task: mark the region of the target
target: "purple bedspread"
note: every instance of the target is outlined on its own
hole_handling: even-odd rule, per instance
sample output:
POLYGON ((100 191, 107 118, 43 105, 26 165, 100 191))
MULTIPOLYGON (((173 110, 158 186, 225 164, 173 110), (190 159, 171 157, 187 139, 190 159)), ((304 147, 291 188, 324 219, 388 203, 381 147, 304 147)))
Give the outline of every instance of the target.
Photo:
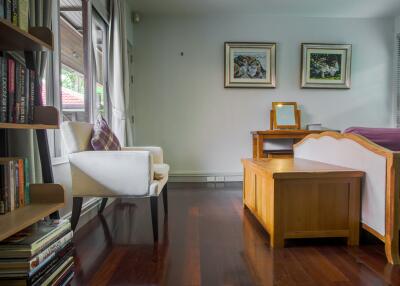
POLYGON ((352 133, 361 135, 365 137, 373 142, 390 150, 395 151, 400 151, 400 128, 376 128, 354 127, 350 127, 343 132, 346 133, 352 133))

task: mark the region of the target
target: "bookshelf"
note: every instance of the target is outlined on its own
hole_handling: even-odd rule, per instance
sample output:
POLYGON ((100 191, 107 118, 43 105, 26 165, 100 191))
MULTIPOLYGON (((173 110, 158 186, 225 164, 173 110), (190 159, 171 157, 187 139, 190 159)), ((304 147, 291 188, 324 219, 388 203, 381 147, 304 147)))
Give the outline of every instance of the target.
MULTIPOLYGON (((14 210, 4 215, 0 215, 0 241, 7 238, 42 219, 47 216, 55 218, 59 217, 58 210, 65 205, 64 189, 62 185, 54 184, 46 129, 59 129, 59 113, 56 108, 49 106, 35 106, 34 109, 33 123, 29 124, 7 123, 0 123, 0 136, 1 142, 7 142, 8 135, 8 131, 12 129, 31 129, 36 130, 43 176, 43 184, 31 184, 29 189, 30 195, 30 204, 14 210)), ((28 33, 5 20, 0 19, 0 51, 25 51, 25 57, 33 58, 34 51, 49 51, 53 50, 53 36, 49 28, 39 27, 30 28, 28 33)), ((2 155, 7 154, 9 148, 3 144, 0 147, 2 155)), ((41 102, 36 97, 35 102, 41 102)))
POLYGON ((0 19, 0 50, 7 51, 14 51, 18 50, 23 51, 48 51, 53 50, 53 38, 52 33, 49 28, 42 27, 38 27, 30 28, 29 33, 10 23, 9 21, 0 19))
POLYGON ((33 124, 7 123, 0 123, 0 129, 34 129, 38 130, 43 129, 59 129, 59 115, 58 111, 55 107, 49 106, 35 106, 34 109, 33 124))
POLYGON ((15 210, 4 215, 0 215, 0 241, 5 239, 14 234, 35 223, 44 217, 48 216, 63 207, 65 201, 63 188, 57 184, 32 184, 30 187, 30 191, 31 203, 21 208, 15 210))

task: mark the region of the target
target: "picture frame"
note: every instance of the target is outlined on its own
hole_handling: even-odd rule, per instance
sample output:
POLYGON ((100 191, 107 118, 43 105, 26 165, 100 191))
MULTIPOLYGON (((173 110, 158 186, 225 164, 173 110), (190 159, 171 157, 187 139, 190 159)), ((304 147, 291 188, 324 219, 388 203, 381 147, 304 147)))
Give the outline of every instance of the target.
POLYGON ((276 43, 256 42, 225 42, 225 59, 224 88, 276 88, 276 43))
POLYGON ((296 102, 272 102, 271 119, 271 124, 272 130, 277 129, 300 129, 301 123, 301 114, 299 109, 298 111, 298 106, 296 102))
POLYGON ((303 43, 301 46, 301 52, 302 56, 301 63, 301 88, 339 89, 350 89, 351 85, 351 70, 352 48, 352 44, 323 44, 303 43))

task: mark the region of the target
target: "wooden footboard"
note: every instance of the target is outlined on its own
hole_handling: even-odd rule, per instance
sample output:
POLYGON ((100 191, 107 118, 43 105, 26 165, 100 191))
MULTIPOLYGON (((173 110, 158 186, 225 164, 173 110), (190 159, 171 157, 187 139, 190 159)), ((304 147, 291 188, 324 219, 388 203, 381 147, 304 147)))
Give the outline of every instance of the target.
POLYGON ((359 135, 353 134, 342 134, 331 132, 309 135, 301 141, 294 145, 294 157, 317 161, 340 166, 361 170, 367 173, 363 182, 362 195, 362 204, 361 217, 362 227, 373 235, 377 237, 385 243, 385 250, 388 261, 392 264, 399 264, 399 224, 400 152, 394 152, 382 147, 359 135))

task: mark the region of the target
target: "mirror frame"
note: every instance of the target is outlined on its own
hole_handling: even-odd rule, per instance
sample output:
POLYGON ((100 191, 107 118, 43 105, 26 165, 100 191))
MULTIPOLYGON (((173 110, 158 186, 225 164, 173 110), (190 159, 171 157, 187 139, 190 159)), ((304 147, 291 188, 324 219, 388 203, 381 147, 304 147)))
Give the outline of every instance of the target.
POLYGON ((272 125, 273 129, 300 129, 300 124, 301 126, 300 119, 300 112, 298 109, 297 102, 272 102, 272 114, 271 119, 273 123, 272 125), (277 117, 277 113, 276 111, 278 106, 282 106, 280 105, 287 105, 294 106, 294 110, 295 124, 293 125, 278 125, 277 117))

